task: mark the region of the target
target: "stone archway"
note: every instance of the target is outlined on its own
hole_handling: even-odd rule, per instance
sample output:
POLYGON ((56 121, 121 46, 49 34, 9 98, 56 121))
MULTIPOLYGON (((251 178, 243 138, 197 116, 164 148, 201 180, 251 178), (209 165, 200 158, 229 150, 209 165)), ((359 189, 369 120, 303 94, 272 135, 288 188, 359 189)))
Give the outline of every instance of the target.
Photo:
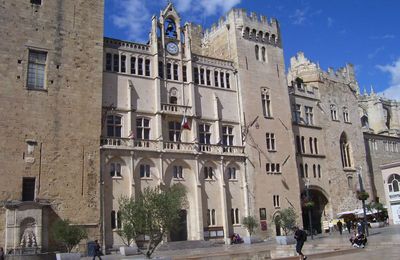
POLYGON ((314 202, 314 206, 310 208, 305 207, 308 200, 306 191, 303 191, 301 196, 302 200, 302 208, 303 226, 305 230, 310 230, 309 211, 311 211, 311 217, 314 233, 322 233, 322 220, 323 220, 327 205, 329 201, 325 192, 319 188, 315 187, 309 187, 309 199, 314 202))

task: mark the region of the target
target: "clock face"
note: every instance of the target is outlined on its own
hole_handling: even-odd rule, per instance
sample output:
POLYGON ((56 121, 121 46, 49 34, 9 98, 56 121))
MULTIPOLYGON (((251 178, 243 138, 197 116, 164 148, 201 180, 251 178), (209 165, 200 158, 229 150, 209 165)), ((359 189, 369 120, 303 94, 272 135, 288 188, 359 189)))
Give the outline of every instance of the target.
POLYGON ((168 42, 166 48, 167 46, 167 51, 172 54, 177 54, 179 49, 178 50, 178 46, 177 44, 173 42, 168 42))

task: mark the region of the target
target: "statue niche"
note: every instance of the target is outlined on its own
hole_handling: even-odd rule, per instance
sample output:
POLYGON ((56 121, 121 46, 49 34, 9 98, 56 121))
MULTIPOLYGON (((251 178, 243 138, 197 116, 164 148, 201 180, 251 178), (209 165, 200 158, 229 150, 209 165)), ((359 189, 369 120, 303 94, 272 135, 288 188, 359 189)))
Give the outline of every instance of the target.
POLYGON ((22 221, 20 227, 21 233, 20 247, 23 248, 36 248, 37 246, 36 236, 35 231, 35 220, 32 218, 27 218, 22 221))
POLYGON ((177 37, 176 25, 174 21, 170 18, 165 21, 165 33, 166 37, 171 38, 172 38, 176 39, 177 37))

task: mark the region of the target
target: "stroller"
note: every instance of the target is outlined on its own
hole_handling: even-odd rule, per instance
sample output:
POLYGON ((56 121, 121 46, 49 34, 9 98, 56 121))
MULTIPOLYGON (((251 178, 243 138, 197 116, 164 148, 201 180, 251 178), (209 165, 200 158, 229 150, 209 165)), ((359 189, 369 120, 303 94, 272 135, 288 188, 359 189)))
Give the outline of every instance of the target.
POLYGON ((353 247, 360 248, 364 248, 367 242, 367 240, 366 236, 362 233, 358 234, 357 233, 354 237, 350 238, 350 241, 353 247))

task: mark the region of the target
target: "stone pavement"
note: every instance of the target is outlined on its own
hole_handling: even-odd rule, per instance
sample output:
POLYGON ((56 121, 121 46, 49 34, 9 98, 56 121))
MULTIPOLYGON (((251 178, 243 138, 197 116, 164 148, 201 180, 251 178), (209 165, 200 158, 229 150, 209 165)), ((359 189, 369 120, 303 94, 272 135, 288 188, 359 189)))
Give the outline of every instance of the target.
MULTIPOLYGON (((309 237, 304 247, 303 252, 311 259, 350 259, 354 260, 363 259, 379 259, 383 260, 400 259, 400 225, 374 229, 370 229, 370 235, 368 238, 368 243, 366 249, 356 249, 351 247, 349 241, 349 234, 344 232, 342 236, 338 233, 318 235, 313 240, 309 237)), ((178 250, 157 251, 155 256, 161 256, 168 257, 175 260, 188 259, 198 260, 202 259, 250 259, 254 260, 263 259, 300 259, 296 255, 293 245, 276 245, 275 240, 269 239, 267 241, 250 245, 223 245, 205 248, 194 248, 178 250)), ((108 255, 101 258, 104 259, 122 260, 129 259, 143 259, 143 256, 130 256, 108 255)), ((82 258, 86 260, 92 258, 82 258)))

